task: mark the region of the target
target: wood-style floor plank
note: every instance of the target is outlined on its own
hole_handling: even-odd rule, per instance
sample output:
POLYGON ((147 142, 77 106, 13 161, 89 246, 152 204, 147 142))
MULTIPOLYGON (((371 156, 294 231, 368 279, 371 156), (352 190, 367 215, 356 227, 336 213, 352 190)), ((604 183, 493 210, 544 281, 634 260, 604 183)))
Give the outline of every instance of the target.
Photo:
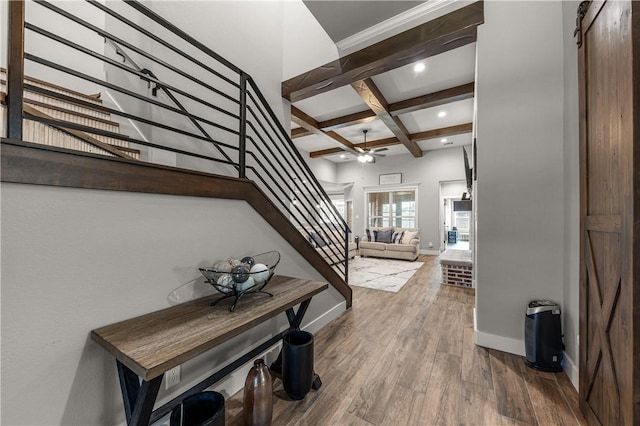
POLYGON ((493 377, 493 383, 496 396, 497 406, 498 413, 502 415, 522 422, 526 424, 534 425, 538 424, 535 417, 532 404, 527 392, 526 386, 519 365, 522 361, 500 351, 490 350, 490 361, 493 377))
POLYGON ((555 380, 535 375, 525 375, 524 377, 529 396, 533 407, 536 418, 539 424, 572 425, 576 423, 576 419, 571 411, 562 395, 558 384, 555 380), (549 406, 556 407, 552 410, 549 410, 549 406))
POLYGON ((488 349, 475 345, 474 340, 474 333, 473 328, 468 327, 463 330, 462 351, 462 379, 467 382, 481 386, 487 389, 493 389, 493 383, 488 349))
MULTIPOLYGON (((473 320, 474 290, 440 285, 441 276, 437 256, 419 256, 424 264, 398 293, 393 293, 354 287, 352 308, 315 334, 315 369, 322 376, 323 384, 319 391, 311 391, 303 401, 289 401, 278 379, 274 384, 274 426, 289 425, 419 426, 430 425, 536 425, 587 424, 579 412, 577 393, 564 373, 543 373, 527 368, 522 357, 478 347, 474 343, 473 320)), ((242 425, 242 391, 227 400, 227 425, 242 425)))

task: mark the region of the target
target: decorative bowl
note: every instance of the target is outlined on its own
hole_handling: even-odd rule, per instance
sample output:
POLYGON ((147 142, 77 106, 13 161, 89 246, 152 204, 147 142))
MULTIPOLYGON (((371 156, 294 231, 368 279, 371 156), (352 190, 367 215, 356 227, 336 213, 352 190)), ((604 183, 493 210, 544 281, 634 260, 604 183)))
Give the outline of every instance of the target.
POLYGON ((270 251, 252 256, 245 256, 240 259, 233 259, 216 262, 212 267, 198 268, 208 283, 212 285, 217 291, 228 296, 235 295, 238 299, 242 294, 261 291, 271 279, 280 260, 280 253, 277 251, 270 251))

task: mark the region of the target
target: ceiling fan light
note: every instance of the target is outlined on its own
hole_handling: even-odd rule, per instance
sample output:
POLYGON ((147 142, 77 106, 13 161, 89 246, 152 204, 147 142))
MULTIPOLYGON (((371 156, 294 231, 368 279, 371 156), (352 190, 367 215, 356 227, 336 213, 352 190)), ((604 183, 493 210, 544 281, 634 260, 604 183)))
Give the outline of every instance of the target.
POLYGON ((368 162, 367 161, 365 157, 367 156, 363 155, 359 155, 357 158, 358 161, 362 163, 368 162))

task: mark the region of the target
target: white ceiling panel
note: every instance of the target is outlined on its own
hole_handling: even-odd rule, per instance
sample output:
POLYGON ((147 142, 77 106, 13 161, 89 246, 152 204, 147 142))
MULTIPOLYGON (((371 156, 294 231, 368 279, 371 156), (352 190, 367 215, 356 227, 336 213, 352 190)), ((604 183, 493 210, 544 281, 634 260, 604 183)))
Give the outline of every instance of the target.
POLYGON ((369 141, 393 137, 393 134, 380 119, 376 119, 369 122, 346 127, 334 130, 339 134, 355 144, 363 143, 364 139, 362 131, 366 128, 368 130, 367 137, 367 141, 369 141))
POLYGON ((360 97, 351 86, 347 85, 300 101, 293 104, 296 107, 312 117, 317 121, 323 121, 357 112, 369 110, 360 97))
POLYGON ((418 73, 414 71, 414 63, 373 77, 373 80, 389 103, 396 102, 461 85, 475 81, 475 66, 476 42, 420 61, 426 66, 424 70, 418 73))
POLYGON ((443 149, 456 147, 468 145, 471 145, 472 141, 472 133, 468 133, 464 134, 456 135, 446 137, 446 144, 441 141, 444 138, 429 139, 422 141, 418 142, 418 146, 420 147, 422 151, 426 151, 438 149, 443 149))
POLYGON ((299 150, 307 152, 315 151, 330 148, 337 146, 338 145, 332 145, 328 139, 318 135, 313 134, 313 135, 306 136, 293 139, 294 144, 299 150))
POLYGON ((465 100, 451 103, 438 107, 430 108, 400 115, 399 117, 410 133, 414 133, 472 122, 473 118, 473 108, 474 102, 472 98, 465 100), (442 111, 446 112, 446 116, 442 117, 437 116, 442 111))

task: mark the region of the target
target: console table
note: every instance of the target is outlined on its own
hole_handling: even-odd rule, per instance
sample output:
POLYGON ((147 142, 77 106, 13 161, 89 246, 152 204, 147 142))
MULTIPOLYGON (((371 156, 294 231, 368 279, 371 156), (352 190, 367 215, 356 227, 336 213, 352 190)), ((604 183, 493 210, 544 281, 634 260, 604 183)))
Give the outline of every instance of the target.
POLYGON ((248 295, 240 302, 234 312, 229 312, 226 305, 210 306, 211 302, 221 295, 214 295, 181 304, 93 330, 91 334, 92 339, 102 346, 115 358, 123 397, 126 418, 129 425, 147 425, 156 421, 168 413, 185 398, 204 390, 280 341, 288 331, 299 328, 312 297, 328 288, 327 283, 275 275, 267 286, 272 298, 260 294, 248 295), (286 313, 289 323, 289 327, 221 368, 210 376, 157 409, 153 410, 163 376, 166 371, 203 353, 282 312, 286 313), (300 303, 297 313, 292 308, 300 303))

